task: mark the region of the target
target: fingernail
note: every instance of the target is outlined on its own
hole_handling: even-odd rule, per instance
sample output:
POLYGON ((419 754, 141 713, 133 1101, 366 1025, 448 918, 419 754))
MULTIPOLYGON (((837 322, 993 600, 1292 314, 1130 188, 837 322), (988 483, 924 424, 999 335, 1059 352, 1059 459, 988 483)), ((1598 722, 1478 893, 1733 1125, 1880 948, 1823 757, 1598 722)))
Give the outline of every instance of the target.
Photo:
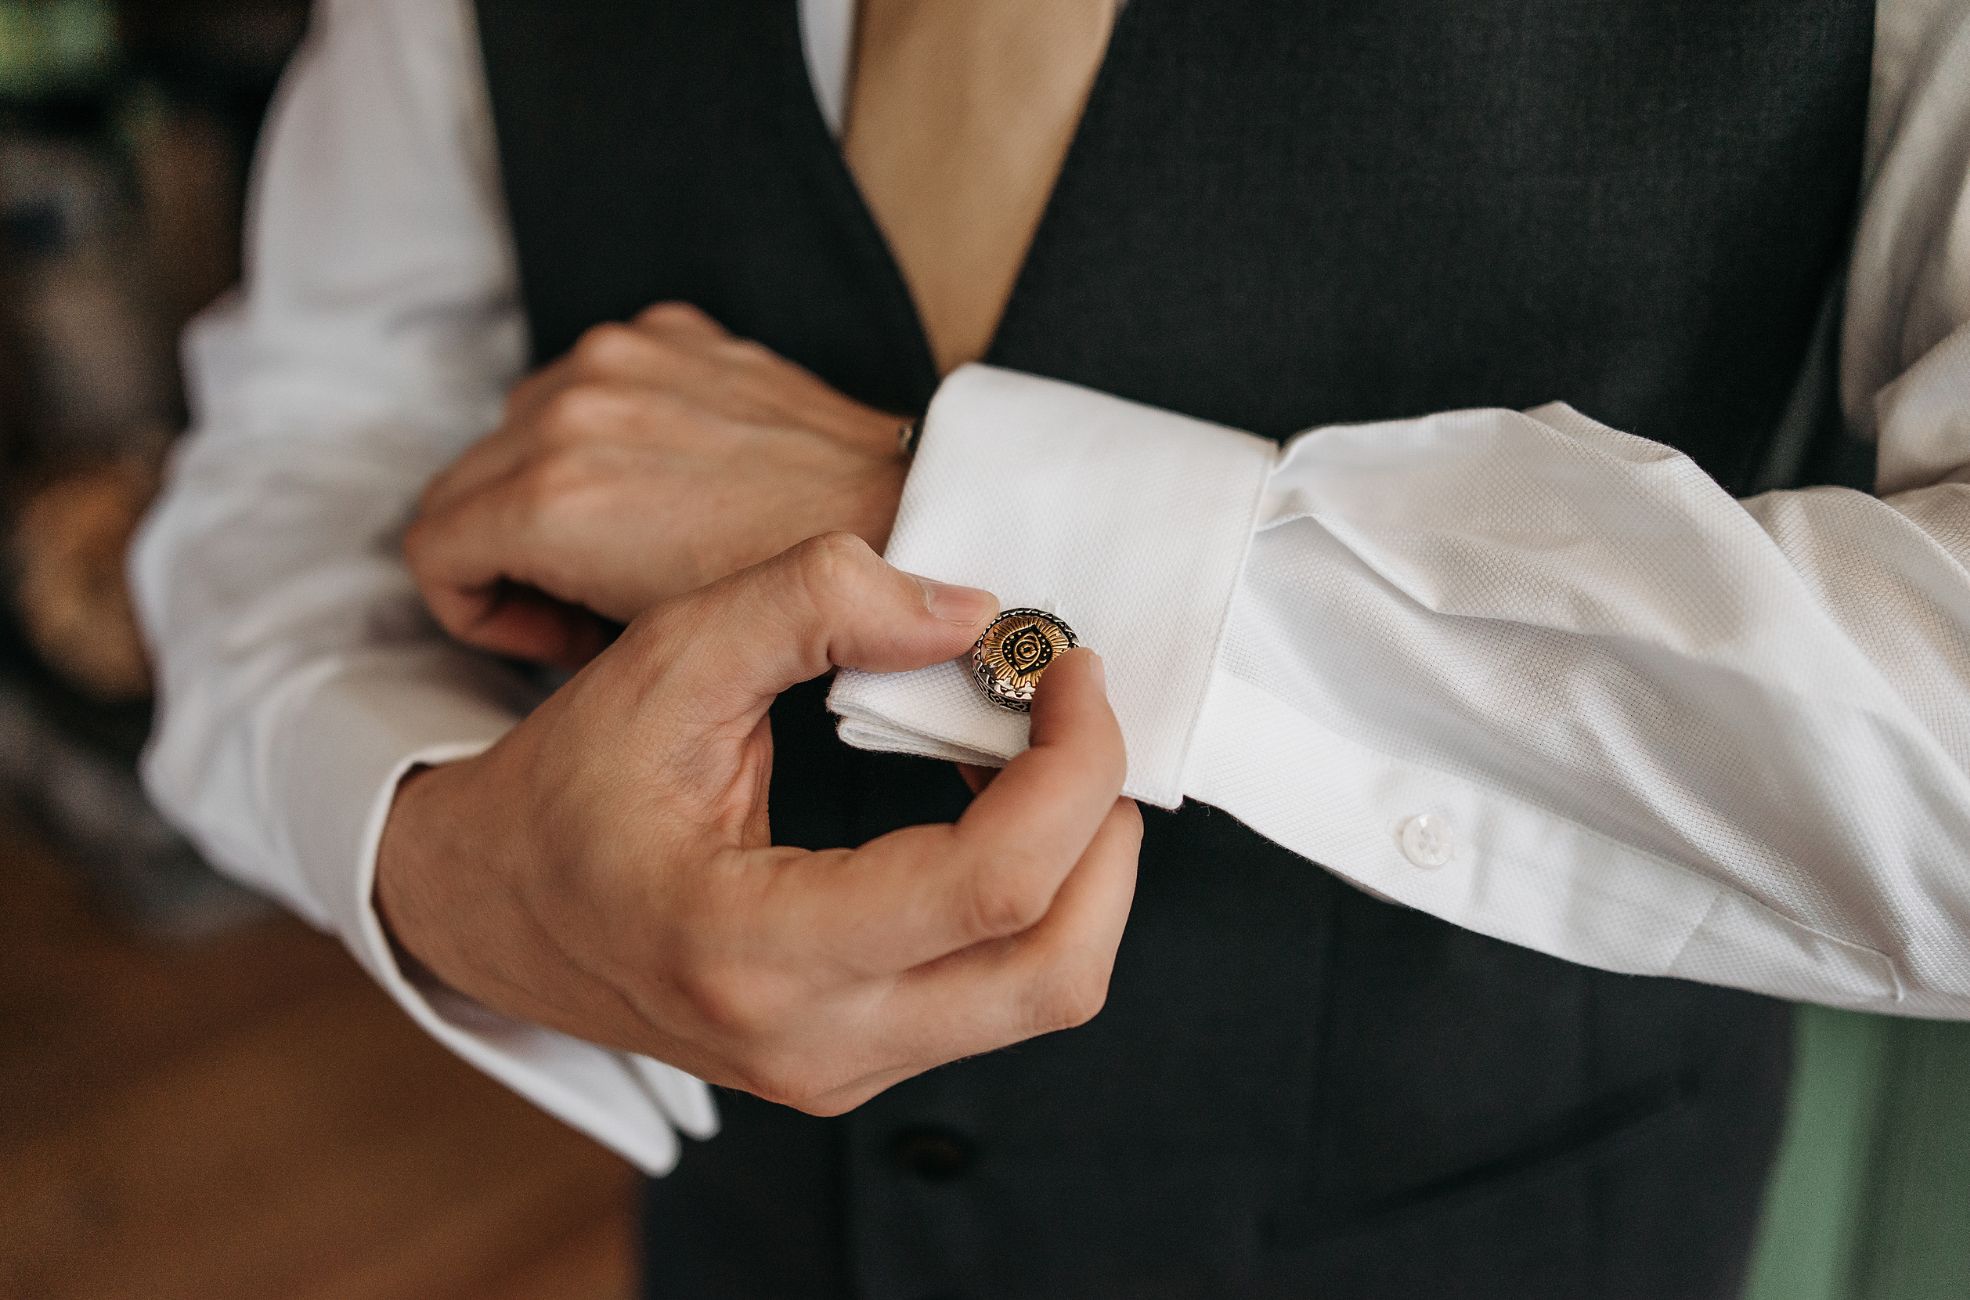
POLYGON ((972 587, 944 583, 912 574, 923 590, 926 607, 933 616, 951 622, 972 626, 986 621, 998 611, 998 601, 992 593, 972 587))
POLYGON ((1086 652, 1089 663, 1089 670, 1094 680, 1095 684, 1105 692, 1106 682, 1105 663, 1098 653, 1090 649, 1086 652))

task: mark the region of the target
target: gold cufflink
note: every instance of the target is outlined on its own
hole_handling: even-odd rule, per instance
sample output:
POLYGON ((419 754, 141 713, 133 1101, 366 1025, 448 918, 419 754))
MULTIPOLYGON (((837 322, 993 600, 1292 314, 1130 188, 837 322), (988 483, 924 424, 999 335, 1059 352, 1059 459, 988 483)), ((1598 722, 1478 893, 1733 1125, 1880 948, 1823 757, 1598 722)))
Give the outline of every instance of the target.
POLYGON ((976 641, 972 653, 973 674, 989 700, 1000 707, 1017 712, 1029 712, 1038 681, 1054 658, 1079 644, 1071 627, 1058 617, 1039 609, 1019 608, 1003 611, 976 641))

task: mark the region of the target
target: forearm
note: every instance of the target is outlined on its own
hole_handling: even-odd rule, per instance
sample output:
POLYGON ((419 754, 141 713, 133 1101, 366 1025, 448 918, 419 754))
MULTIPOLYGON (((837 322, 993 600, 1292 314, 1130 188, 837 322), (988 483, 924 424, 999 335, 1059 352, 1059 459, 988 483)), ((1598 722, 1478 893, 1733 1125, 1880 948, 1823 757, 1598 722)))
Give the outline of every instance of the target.
POLYGON ((678 1131, 708 1133, 716 1124, 703 1085, 664 1066, 492 1015, 436 986, 414 985, 398 969, 373 905, 376 846, 402 773, 484 749, 533 703, 533 694, 495 661, 452 647, 425 615, 401 559, 400 537, 423 483, 491 424, 525 356, 510 254, 500 225, 482 111, 474 113, 464 7, 341 0, 325 5, 277 100, 256 170, 245 289, 197 322, 186 342, 188 379, 196 421, 133 556, 133 579, 159 677, 159 713, 145 775, 160 804, 220 865, 334 931, 410 1015, 453 1050, 654 1172, 675 1161, 678 1131))
MULTIPOLYGON (((1242 453, 1223 431, 1199 424, 1151 465, 1095 443, 1085 403, 1104 399, 1122 422, 1178 419, 1021 376, 954 383, 950 410, 934 409, 890 551, 893 561, 936 573, 955 566, 1014 603, 1054 603, 1111 662, 1112 689, 1131 745, 1130 793, 1170 805, 1185 795, 1222 806, 1277 841, 1377 892, 1475 928, 1597 966, 1731 983, 1788 996, 1937 1015, 1970 1015, 1970 892, 1948 868, 1970 851, 1970 750, 1956 718, 1970 695, 1970 583, 1956 487, 1889 502, 1835 489, 1770 494, 1745 507, 1672 449, 1606 429, 1565 408, 1469 412, 1309 432, 1276 461, 1237 467, 1262 499, 1245 557, 1221 587, 1186 585, 1181 599, 1128 600, 1131 584, 1157 578, 1163 535, 1203 513, 1190 485, 1214 480, 1242 453), (1019 472, 992 441, 939 434, 1011 426, 1051 402, 1062 417, 1030 435, 1053 450, 1050 472, 1019 472), (1099 510, 1103 531, 1056 507, 1067 477, 1130 503, 1126 518, 1099 510), (1172 692, 1141 646, 1177 651, 1202 692, 1172 692), (968 527, 957 489, 991 503, 994 528, 968 527), (1134 742, 1150 734, 1181 737, 1180 751, 1134 742)), ((954 756, 1015 751, 1020 738, 981 701, 934 688, 933 671, 915 682, 844 679, 834 697, 851 741, 954 756)))
POLYGON ((547 1030, 497 1016, 400 969, 373 902, 377 847, 400 777, 411 767, 475 754, 503 733, 534 702, 535 692, 497 662, 451 647, 424 615, 395 552, 395 536, 419 478, 396 456, 366 454, 373 428, 330 440, 282 439, 279 456, 255 455, 245 436, 207 430, 188 448, 140 540, 134 560, 136 583, 160 679, 157 731, 146 759, 146 780, 161 805, 219 865, 336 934, 405 1011, 448 1047, 652 1172, 666 1170, 677 1156, 676 1130, 707 1134, 716 1123, 702 1085, 658 1063, 593 1047, 547 1030))
POLYGON ((447 646, 425 617, 393 551, 406 491, 393 477, 400 456, 368 457, 360 435, 315 445, 306 437, 270 442, 216 431, 197 436, 181 453, 165 493, 147 520, 133 556, 133 576, 161 687, 157 728, 146 757, 146 778, 158 799, 222 867, 279 896, 318 924, 349 932, 356 882, 322 875, 318 864, 358 861, 375 797, 400 761, 484 745, 508 727, 525 703, 511 674, 447 646))

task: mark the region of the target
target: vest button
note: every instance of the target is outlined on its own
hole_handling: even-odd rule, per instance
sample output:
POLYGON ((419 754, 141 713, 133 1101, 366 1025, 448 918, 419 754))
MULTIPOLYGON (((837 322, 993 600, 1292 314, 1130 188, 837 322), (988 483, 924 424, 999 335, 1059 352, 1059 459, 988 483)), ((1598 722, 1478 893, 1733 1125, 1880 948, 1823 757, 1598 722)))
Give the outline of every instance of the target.
POLYGON ((975 1161, 974 1144, 962 1134, 939 1126, 922 1125, 905 1128, 896 1133, 891 1144, 892 1156, 900 1169, 930 1183, 948 1182, 964 1174, 975 1161))

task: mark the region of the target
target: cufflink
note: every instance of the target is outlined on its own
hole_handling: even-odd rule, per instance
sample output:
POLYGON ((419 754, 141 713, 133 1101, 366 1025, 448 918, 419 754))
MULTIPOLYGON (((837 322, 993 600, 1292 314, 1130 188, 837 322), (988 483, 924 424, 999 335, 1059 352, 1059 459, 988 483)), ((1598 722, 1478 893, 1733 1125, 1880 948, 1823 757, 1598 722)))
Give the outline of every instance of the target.
POLYGON ((1079 644, 1069 624, 1045 611, 1028 608, 1004 610, 976 641, 972 653, 973 674, 990 703, 1017 712, 1029 712, 1039 678, 1054 658, 1079 644))

